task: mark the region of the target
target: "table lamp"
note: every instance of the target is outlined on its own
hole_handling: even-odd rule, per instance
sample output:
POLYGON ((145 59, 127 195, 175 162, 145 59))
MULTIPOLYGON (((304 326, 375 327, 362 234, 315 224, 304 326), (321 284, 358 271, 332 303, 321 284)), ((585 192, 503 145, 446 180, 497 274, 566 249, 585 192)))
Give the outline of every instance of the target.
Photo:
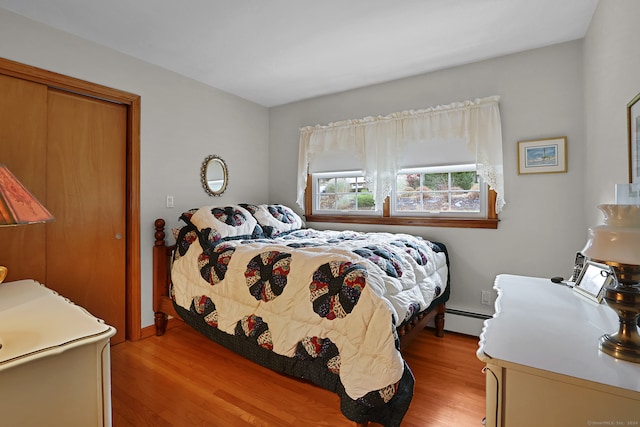
POLYGON ((601 351, 616 358, 640 364, 640 334, 638 328, 638 320, 640 316, 640 204, 605 204, 597 206, 604 213, 604 224, 589 228, 589 239, 581 254, 593 260, 610 266, 616 279, 605 289, 604 300, 619 316, 619 328, 617 332, 612 334, 606 334, 600 338, 599 346, 601 351))
MULTIPOLYGON (((9 170, 4 164, 0 164, 0 227, 5 226, 12 226, 45 222, 51 221, 55 219, 51 214, 20 182, 9 170)), ((8 271, 6 267, 0 266, 0 284, 4 280, 8 271)))

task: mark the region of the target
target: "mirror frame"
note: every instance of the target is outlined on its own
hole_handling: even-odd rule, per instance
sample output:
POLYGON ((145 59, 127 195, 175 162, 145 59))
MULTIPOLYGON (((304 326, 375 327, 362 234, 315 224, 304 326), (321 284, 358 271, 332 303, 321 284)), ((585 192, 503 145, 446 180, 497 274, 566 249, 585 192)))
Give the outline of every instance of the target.
POLYGON ((206 193, 210 196, 220 196, 226 189, 228 182, 228 169, 226 164, 224 160, 220 157, 216 155, 210 155, 205 158, 202 164, 201 169, 201 182, 204 189, 206 193), (210 164, 213 161, 221 166, 223 174, 223 182, 222 186, 219 190, 215 191, 209 186, 207 178, 207 172, 210 164))

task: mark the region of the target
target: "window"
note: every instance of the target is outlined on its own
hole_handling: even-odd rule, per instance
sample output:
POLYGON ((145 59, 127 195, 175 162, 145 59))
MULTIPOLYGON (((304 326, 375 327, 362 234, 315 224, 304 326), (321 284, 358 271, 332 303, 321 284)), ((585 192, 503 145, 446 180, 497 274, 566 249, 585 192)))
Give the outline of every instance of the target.
POLYGON ((304 210, 307 221, 487 228, 497 228, 497 214, 505 204, 502 152, 502 137, 497 95, 472 101, 457 102, 425 109, 399 112, 384 116, 369 117, 301 128, 296 201, 304 210))
POLYGON ((383 224, 390 225, 437 226, 475 228, 497 228, 498 219, 495 210, 495 192, 489 189, 476 172, 474 164, 402 169, 396 175, 396 182, 390 197, 386 199, 383 206, 375 208, 371 187, 365 180, 363 171, 333 172, 320 172, 311 174, 308 178, 306 217, 307 221, 320 222, 383 224))
POLYGON ((416 168, 400 170, 396 177, 395 187, 391 199, 391 215, 450 216, 470 218, 484 217, 486 213, 486 187, 477 173, 475 164, 462 165, 416 168))
POLYGON ((313 211, 319 214, 335 213, 342 214, 369 214, 376 211, 373 194, 369 188, 369 184, 366 182, 362 171, 347 172, 318 173, 312 175, 314 202, 313 207, 313 211))

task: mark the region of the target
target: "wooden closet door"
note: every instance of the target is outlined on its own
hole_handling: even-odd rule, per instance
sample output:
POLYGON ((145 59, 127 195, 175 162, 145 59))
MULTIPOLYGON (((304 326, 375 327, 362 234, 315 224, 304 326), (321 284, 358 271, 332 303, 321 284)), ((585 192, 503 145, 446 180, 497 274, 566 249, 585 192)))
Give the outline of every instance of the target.
POLYGON ((116 328, 118 333, 111 339, 112 345, 125 340, 126 252, 126 145, 127 115, 126 106, 76 94, 50 89, 48 96, 47 191, 46 207, 56 216, 56 221, 47 225, 46 248, 46 285, 50 287, 116 328))
MULTIPOLYGON (((0 74, 0 162, 6 165, 9 169, 38 200, 44 204, 46 197, 45 175, 46 171, 46 133, 47 86, 0 74)), ((42 283, 45 281, 45 224, 34 224, 12 227, 0 227, 0 264, 9 268, 6 282, 27 278, 32 278, 42 283)))

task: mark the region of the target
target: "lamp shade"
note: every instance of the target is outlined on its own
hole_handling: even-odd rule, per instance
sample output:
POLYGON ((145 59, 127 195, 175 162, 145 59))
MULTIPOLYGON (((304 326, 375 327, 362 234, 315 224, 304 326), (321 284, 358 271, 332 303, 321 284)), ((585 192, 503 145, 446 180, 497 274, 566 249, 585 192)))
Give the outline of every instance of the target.
POLYGON ((597 206, 604 214, 604 224, 589 228, 589 240, 581 253, 586 256, 595 260, 632 265, 640 265, 640 205, 624 205, 607 204, 597 206))
POLYGON ((19 181, 8 169, 4 164, 0 164, 0 226, 26 224, 44 222, 55 220, 53 216, 19 181))

